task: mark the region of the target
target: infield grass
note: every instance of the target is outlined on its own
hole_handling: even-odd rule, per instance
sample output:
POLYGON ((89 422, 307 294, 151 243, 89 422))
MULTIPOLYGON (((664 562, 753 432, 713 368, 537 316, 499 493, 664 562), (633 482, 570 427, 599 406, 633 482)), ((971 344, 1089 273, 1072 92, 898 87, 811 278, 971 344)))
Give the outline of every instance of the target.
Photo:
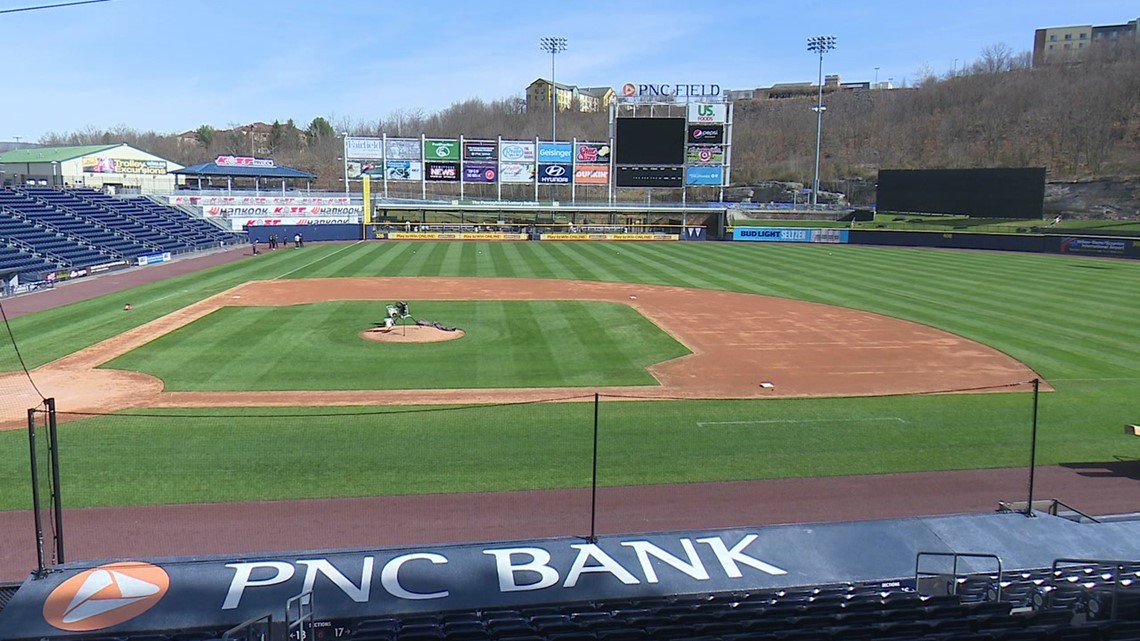
POLYGON ((453 341, 422 344, 381 343, 362 339, 359 334, 378 325, 385 315, 385 302, 343 301, 276 307, 226 306, 188 325, 106 363, 104 367, 145 372, 163 379, 166 391, 366 390, 398 389, 655 385, 657 381, 645 370, 647 366, 691 353, 683 346, 627 305, 592 301, 411 302, 410 309, 419 317, 462 328, 466 335, 453 341))
MULTIPOLYGON (((1140 456, 1140 440, 1123 435, 1122 426, 1140 419, 1140 263, 1067 256, 893 248, 725 243, 377 243, 314 245, 298 251, 279 252, 11 321, 24 361, 32 368, 250 279, 401 276, 560 278, 673 285, 782 296, 867 310, 931 325, 991 345, 1026 363, 1058 390, 1041 396, 1037 459, 1040 464, 1099 465, 1140 456), (131 315, 121 312, 124 301, 134 305, 131 315)), ((68 506, 245 500, 307 496, 343 496, 543 487, 580 487, 587 482, 590 404, 561 403, 471 410, 400 414, 399 420, 377 419, 369 408, 296 408, 169 411, 179 418, 109 416, 62 424, 61 436, 68 506)), ((601 481, 611 485, 1020 466, 1027 465, 1031 410, 1029 394, 957 394, 941 396, 712 402, 626 402, 602 404, 601 481)), ((27 445, 24 433, 2 432, 0 440, 0 508, 15 509, 27 506, 27 445)), ((6 371, 20 368, 9 347, 0 351, 6 371)), ((26 408, 5 406, 3 410, 20 416, 26 408)))

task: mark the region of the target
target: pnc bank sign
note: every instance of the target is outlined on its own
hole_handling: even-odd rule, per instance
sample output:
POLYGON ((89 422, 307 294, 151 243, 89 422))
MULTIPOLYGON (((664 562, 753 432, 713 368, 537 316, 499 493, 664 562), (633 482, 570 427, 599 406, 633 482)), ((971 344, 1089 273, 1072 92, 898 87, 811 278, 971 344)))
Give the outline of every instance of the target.
POLYGON ((682 98, 703 97, 715 97, 721 95, 721 87, 717 84, 647 84, 625 83, 622 88, 622 95, 627 98, 650 97, 682 98))

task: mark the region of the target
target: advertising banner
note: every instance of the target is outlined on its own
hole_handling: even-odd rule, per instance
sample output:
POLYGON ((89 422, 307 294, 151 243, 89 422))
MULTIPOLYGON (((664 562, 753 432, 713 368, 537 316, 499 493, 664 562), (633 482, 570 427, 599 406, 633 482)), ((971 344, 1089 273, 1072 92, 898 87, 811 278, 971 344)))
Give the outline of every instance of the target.
POLYGON ((383 236, 390 240, 479 240, 483 241, 496 240, 528 240, 528 235, 523 233, 495 232, 458 232, 454 233, 440 232, 387 232, 383 236))
POLYGON ((574 182, 578 184, 587 185, 608 185, 610 178, 610 167, 607 165, 576 165, 574 172, 574 182))
POLYGON ((455 182, 460 180, 459 163, 455 162, 426 162, 426 180, 433 181, 455 182))
POLYGON ((424 157, 425 161, 458 161, 460 158, 460 150, 458 140, 437 139, 429 139, 424 141, 424 157))
POLYGON ((539 164, 538 182, 542 184, 569 184, 572 177, 572 166, 568 164, 539 164))
POLYGON ((173 195, 168 198, 168 202, 172 205, 287 205, 345 205, 351 202, 350 197, 346 196, 321 197, 303 196, 193 196, 173 195))
POLYGON ((149 160, 100 157, 82 157, 82 172, 87 173, 110 173, 140 175, 165 175, 167 171, 167 162, 162 160, 149 160))
POLYGON ((498 146, 496 141, 476 141, 472 140, 463 142, 463 156, 464 160, 479 161, 493 161, 498 159, 498 146))
POLYGON ((523 163, 501 162, 499 166, 499 179, 501 183, 533 183, 535 179, 536 171, 534 163, 523 163))
POLYGON ((608 163, 611 155, 611 149, 608 144, 600 143, 579 143, 575 155, 575 162, 582 164, 589 164, 608 163))
POLYGON ((243 217, 234 217, 229 220, 232 231, 241 231, 249 227, 301 225, 306 226, 352 224, 362 224, 362 214, 358 212, 354 215, 307 217, 296 216, 260 217, 253 218, 243 217))
POLYGON ((1079 254, 1089 254, 1123 256, 1127 252, 1129 241, 1121 239, 1082 237, 1065 237, 1061 239, 1060 253, 1079 254))
POLYGON ((470 183, 495 183, 498 175, 497 165, 493 163, 469 163, 463 166, 463 182, 470 183))
POLYGON ((355 180, 360 179, 365 175, 378 179, 383 177, 383 167, 382 160, 377 159, 369 159, 349 160, 346 165, 349 180, 355 180))
POLYGON ((723 166, 695 166, 686 168, 686 184, 694 186, 723 186, 724 170, 723 166))
POLYGON ((208 216, 260 216, 264 217, 301 216, 362 215, 363 211, 363 205, 304 205, 300 206, 248 205, 220 205, 203 207, 204 213, 208 216))
POLYGON ((642 166, 632 165, 617 167, 616 186, 621 187, 649 187, 678 188, 683 187, 683 168, 672 166, 642 166))
POLYGON ((725 157, 723 147, 719 146, 690 146, 687 151, 686 158, 686 163, 694 165, 723 165, 725 157))
POLYGON ((417 160, 387 160, 385 166, 385 172, 388 180, 412 181, 421 181, 423 178, 423 163, 417 160))
POLYGON ((500 160, 510 162, 534 162, 536 159, 536 154, 535 143, 531 142, 511 141, 503 141, 500 152, 500 160))
POLYGON ((690 103, 688 106, 688 119, 690 123, 710 124, 719 123, 725 123, 727 116, 727 105, 723 103, 710 104, 700 103, 690 103))
POLYGON ((270 168, 274 167, 276 163, 271 159, 229 155, 216 156, 215 164, 224 167, 247 167, 270 168))
POLYGON ((724 144, 724 125, 693 125, 689 124, 687 128, 687 142, 691 144, 724 144))
POLYGON ((155 264, 172 261, 172 254, 169 252, 161 252, 163 253, 158 253, 143 255, 137 257, 137 266, 145 266, 151 264, 155 264))
POLYGON ((538 159, 539 163, 549 163, 556 164, 571 163, 573 160, 573 151, 571 143, 551 142, 540 142, 538 146, 538 159))
POLYGON ((582 233, 545 233, 540 235, 540 240, 581 241, 678 241, 680 236, 676 234, 652 233, 633 233, 629 234, 617 233, 600 233, 596 234, 582 233))
POLYGON ((345 158, 350 159, 378 159, 383 157, 383 138, 346 137, 345 142, 345 158))
POLYGON ((782 228, 744 227, 738 227, 733 230, 733 240, 739 240, 757 242, 825 243, 848 243, 849 230, 845 229, 782 228))
POLYGON ((421 146, 419 138, 388 138, 385 142, 385 159, 390 160, 398 159, 405 160, 419 160, 421 157, 421 146))

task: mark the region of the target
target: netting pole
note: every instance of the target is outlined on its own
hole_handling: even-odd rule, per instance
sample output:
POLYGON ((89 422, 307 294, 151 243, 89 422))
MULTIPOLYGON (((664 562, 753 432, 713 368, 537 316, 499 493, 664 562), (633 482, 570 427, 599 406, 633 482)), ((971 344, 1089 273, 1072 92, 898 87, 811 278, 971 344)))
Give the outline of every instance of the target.
POLYGON ((36 436, 36 408, 29 408, 27 412, 29 445, 30 451, 30 465, 33 511, 37 560, 36 578, 42 577, 45 572, 43 541, 43 526, 40 511, 41 507, 39 489, 37 451, 35 440, 36 436))
POLYGON ((1035 474, 1035 463, 1037 440, 1038 416, 1038 404, 1040 379, 1036 378, 1031 381, 1033 386, 1033 395, 1032 426, 1031 445, 1028 488, 1028 497, 1025 516, 1030 517, 1035 516, 1032 505, 1033 503, 1035 474))
POLYGON ((593 459, 591 481, 591 519, 589 540, 592 544, 597 542, 596 530, 597 477, 598 453, 599 409, 599 394, 595 392, 594 414, 593 427, 593 459))

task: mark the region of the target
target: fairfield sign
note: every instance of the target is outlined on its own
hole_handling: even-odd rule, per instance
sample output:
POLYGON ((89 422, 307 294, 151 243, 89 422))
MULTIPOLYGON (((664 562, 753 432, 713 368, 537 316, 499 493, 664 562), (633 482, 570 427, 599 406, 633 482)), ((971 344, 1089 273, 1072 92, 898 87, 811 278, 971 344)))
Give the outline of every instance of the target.
POLYGON ((721 87, 717 84, 647 84, 625 83, 622 88, 622 95, 627 98, 684 98, 707 97, 717 97, 721 95, 721 87))

